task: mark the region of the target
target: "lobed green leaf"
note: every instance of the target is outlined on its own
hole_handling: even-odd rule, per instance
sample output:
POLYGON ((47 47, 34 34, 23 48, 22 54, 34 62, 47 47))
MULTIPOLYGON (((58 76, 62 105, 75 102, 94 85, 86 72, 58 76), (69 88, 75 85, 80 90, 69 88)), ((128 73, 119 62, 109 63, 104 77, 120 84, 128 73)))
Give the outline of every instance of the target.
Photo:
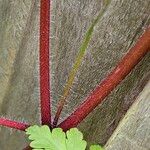
POLYGON ((34 126, 32 126, 26 129, 26 134, 29 135, 29 140, 31 140, 30 146, 35 150, 71 150, 85 150, 86 146, 86 141, 83 140, 83 135, 77 128, 73 128, 68 131, 66 132, 68 133, 62 132, 64 131, 60 128, 56 128, 52 130, 52 133, 49 128, 49 127, 45 125, 40 127, 36 125, 34 126))

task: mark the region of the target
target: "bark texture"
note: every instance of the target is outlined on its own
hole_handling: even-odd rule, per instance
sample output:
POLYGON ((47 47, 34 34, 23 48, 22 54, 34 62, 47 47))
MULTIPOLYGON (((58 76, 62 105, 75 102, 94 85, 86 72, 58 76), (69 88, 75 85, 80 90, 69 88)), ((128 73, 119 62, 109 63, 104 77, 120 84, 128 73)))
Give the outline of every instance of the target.
MULTIPOLYGON (((0 68, 2 68, 0 74, 0 87, 1 91, 0 98, 1 105, 0 110, 0 115, 11 119, 23 121, 28 122, 33 124, 38 123, 39 119, 39 112, 38 105, 39 96, 38 67, 39 35, 39 3, 37 0, 29 1, 31 0, 19 1, 18 0, 12 1, 8 0, 0 1, 0 27, 0 63, 0 68)), ((22 132, 15 132, 8 129, 1 128, 1 132, 0 149, 10 150, 19 150, 23 149, 26 145, 25 134, 22 132)))
MULTIPOLYGON (((40 123, 39 119, 39 76, 38 67, 39 61, 38 57, 39 45, 39 1, 35 0, 26 0, 22 1, 14 0, 0 0, 0 104, 0 115, 13 119, 19 120, 23 120, 31 124, 40 123)), ((95 28, 93 36, 82 64, 77 75, 69 97, 67 98, 68 103, 65 107, 61 116, 61 120, 65 119, 83 100, 116 64, 119 60, 135 42, 139 36, 150 23, 150 0, 112 0, 108 8, 96 27, 95 28)), ((53 103, 52 101, 53 106, 52 110, 54 115, 56 111, 57 103, 62 94, 63 88, 68 76, 68 74, 73 64, 83 38, 87 29, 95 17, 104 6, 103 0, 61 0, 52 0, 51 35, 51 67, 52 71, 51 80, 53 103)), ((143 88, 149 77, 150 65, 150 54, 149 52, 130 74, 107 99, 102 105, 98 106, 96 110, 91 113, 79 126, 80 130, 84 132, 85 138, 91 143, 97 143, 104 144, 108 139, 118 124, 119 121, 129 107, 133 102, 135 98, 143 88)), ((21 149, 27 144, 24 133, 16 132, 9 130, 5 128, 1 128, 0 137, 0 148, 4 150, 12 150, 21 149)))
POLYGON ((138 150, 149 150, 150 148, 150 105, 150 80, 144 89, 136 100, 133 105, 129 110, 123 119, 119 124, 119 125, 114 133, 105 146, 106 150, 138 150))

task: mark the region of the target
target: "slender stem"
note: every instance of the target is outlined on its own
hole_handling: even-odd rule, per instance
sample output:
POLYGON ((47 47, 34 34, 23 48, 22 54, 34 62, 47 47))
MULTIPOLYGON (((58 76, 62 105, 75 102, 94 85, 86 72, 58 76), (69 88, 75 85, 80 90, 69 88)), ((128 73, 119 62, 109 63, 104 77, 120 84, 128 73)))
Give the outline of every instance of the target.
MULTIPOLYGON (((41 121, 43 125, 45 124, 51 127, 51 107, 50 90, 50 56, 49 58, 50 50, 50 44, 49 46, 50 41, 49 39, 50 33, 50 6, 51 0, 41 0, 40 7, 40 90, 41 108, 41 121)), ((23 149, 24 150, 31 150, 33 149, 29 146, 23 149)))
POLYGON ((61 99, 59 101, 57 111, 54 119, 53 126, 54 127, 56 126, 61 113, 64 106, 66 102, 66 100, 70 92, 70 90, 72 86, 76 75, 78 71, 83 59, 88 46, 94 30, 95 25, 97 24, 99 20, 103 15, 107 9, 110 3, 110 0, 109 0, 107 1, 106 2, 105 7, 101 10, 99 14, 93 22, 92 24, 89 28, 86 34, 85 35, 84 39, 82 43, 77 56, 75 60, 75 62, 72 69, 71 70, 69 74, 68 79, 63 90, 63 95, 61 99))
POLYGON ((50 70, 49 65, 50 67, 49 52, 49 44, 50 26, 50 0, 41 0, 40 11, 40 90, 41 108, 41 120, 42 124, 45 124, 49 126, 51 125, 51 111, 50 104, 51 106, 50 99, 50 70))
POLYGON ((139 39, 135 45, 135 46, 130 49, 129 51, 122 59, 113 71, 98 85, 95 89, 85 100, 68 118, 59 125, 59 127, 63 128, 65 131, 71 128, 76 126, 97 106, 105 99, 118 84, 122 81, 139 62, 150 50, 150 26, 139 39))
POLYGON ((33 149, 29 146, 27 146, 27 147, 22 150, 31 150, 33 149))
POLYGON ((0 118, 0 124, 1 126, 5 126, 11 128, 18 129, 16 130, 26 131, 24 130, 30 126, 30 125, 20 122, 13 121, 8 119, 2 118, 0 118))

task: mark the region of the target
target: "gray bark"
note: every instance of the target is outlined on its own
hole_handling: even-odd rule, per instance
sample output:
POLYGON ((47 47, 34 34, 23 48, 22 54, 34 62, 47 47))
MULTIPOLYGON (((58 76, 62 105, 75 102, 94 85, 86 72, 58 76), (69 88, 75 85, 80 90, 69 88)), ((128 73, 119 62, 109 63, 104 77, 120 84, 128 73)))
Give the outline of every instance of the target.
POLYGON ((138 97, 133 105, 129 110, 123 119, 119 124, 116 130, 113 134, 112 136, 107 143, 105 148, 107 150, 149 150, 150 148, 150 105, 150 80, 149 82, 141 93, 139 97, 138 97))
MULTIPOLYGON (((32 124, 39 124, 39 81, 38 70, 39 62, 38 58, 39 42, 39 1, 34 0, 32 1, 28 0, 20 1, 16 0, 12 1, 8 0, 0 0, 0 86, 0 100, 1 106, 0 115, 17 120, 22 120, 32 124)), ((77 75, 69 97, 68 98, 68 104, 64 107, 60 122, 67 117, 83 100, 116 64, 121 58, 135 42, 139 36, 150 23, 150 0, 112 0, 109 7, 95 28, 93 36, 81 66, 77 75)), ((64 0, 60 2, 59 0, 53 0, 52 4, 51 39, 51 77, 52 87, 51 91, 53 99, 52 106, 53 117, 56 111, 57 103, 60 97, 69 72, 73 64, 83 38, 87 29, 99 12, 104 6, 102 0, 64 0)), ((104 144, 108 139, 118 124, 119 120, 125 113, 128 108, 133 102, 135 98, 143 88, 149 77, 150 64, 148 63, 150 60, 150 54, 149 52, 130 74, 106 100, 102 105, 98 106, 96 110, 91 113, 79 126, 80 130, 84 132, 85 138, 91 143, 97 143, 104 144)), ((24 133, 16 131, 11 134, 9 129, 3 127, 1 130, 0 148, 4 150, 10 149, 14 150, 23 148, 27 144, 24 133)))
MULTIPOLYGON (((31 124, 37 124, 39 121, 39 106, 38 102, 39 98, 38 67, 39 61, 38 63, 39 37, 39 4, 36 0, 30 1, 19 1, 17 0, 13 1, 7 0, 9 1, 5 0, 0 2, 0 13, 2 17, 0 17, 1 21, 0 22, 1 28, 0 36, 2 40, 0 40, 0 51, 1 51, 0 55, 1 61, 0 66, 3 70, 0 73, 0 82, 4 84, 0 84, 0 90, 2 94, 0 94, 1 108, 1 116, 15 120, 27 122, 31 124)), ((25 138, 25 134, 22 132, 16 131, 8 129, 2 128, 1 131, 0 149, 11 150, 21 149, 25 147, 27 142, 25 138)))

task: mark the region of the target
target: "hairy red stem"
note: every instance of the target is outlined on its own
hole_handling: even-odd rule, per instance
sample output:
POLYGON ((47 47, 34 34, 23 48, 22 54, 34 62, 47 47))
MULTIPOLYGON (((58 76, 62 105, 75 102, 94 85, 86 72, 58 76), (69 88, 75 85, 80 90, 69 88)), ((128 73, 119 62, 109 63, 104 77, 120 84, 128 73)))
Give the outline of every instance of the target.
POLYGON ((42 124, 45 124, 49 126, 51 125, 51 111, 50 106, 51 108, 50 97, 50 66, 49 48, 49 44, 50 26, 50 0, 41 0, 40 9, 40 90, 41 108, 41 118, 42 124))
POLYGON ((23 149, 24 150, 31 150, 33 149, 29 146, 23 149))
POLYGON ((3 118, 0 118, 0 124, 1 126, 5 126, 11 128, 18 129, 16 130, 26 131, 24 130, 30 126, 30 125, 24 123, 18 122, 3 118))
POLYGON ((63 128, 64 130, 65 131, 71 128, 76 126, 97 106, 105 99, 118 84, 122 81, 139 62, 147 53, 150 49, 150 29, 149 27, 139 39, 137 42, 134 47, 132 47, 129 51, 122 59, 113 71, 98 85, 95 89, 85 100, 68 118, 59 125, 59 127, 63 128))
MULTIPOLYGON (((41 0, 40 7, 40 88, 41 110, 41 121, 43 125, 49 125, 47 126, 51 127, 51 112, 50 87, 50 56, 49 58, 50 50, 50 41, 49 37, 50 33, 50 6, 51 0, 41 0)), ((31 150, 30 145, 23 150, 31 150)))

